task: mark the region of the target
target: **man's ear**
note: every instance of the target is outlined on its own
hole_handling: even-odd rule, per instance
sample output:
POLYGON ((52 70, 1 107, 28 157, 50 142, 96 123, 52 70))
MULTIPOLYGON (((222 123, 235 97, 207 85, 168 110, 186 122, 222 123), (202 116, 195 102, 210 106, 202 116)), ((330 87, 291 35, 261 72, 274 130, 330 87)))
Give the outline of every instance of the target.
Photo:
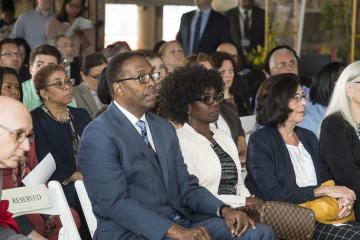
POLYGON ((80 75, 83 82, 85 78, 85 82, 86 81, 85 77, 86 79, 86 76, 83 71, 80 71, 80 75))
POLYGON ((33 64, 29 65, 29 72, 32 77, 33 77, 33 71, 32 70, 33 64))
POLYGON ((113 85, 114 94, 120 96, 122 96, 124 93, 124 87, 122 83, 118 83, 118 84, 113 83, 112 87, 113 85))

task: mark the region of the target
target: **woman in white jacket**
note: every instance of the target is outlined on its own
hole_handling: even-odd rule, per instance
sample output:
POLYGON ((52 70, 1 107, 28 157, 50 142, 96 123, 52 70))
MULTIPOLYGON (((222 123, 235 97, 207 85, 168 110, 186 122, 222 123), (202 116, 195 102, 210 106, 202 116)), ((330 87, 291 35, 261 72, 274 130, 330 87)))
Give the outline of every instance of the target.
POLYGON ((239 207, 256 203, 259 201, 251 196, 244 184, 241 175, 241 166, 236 145, 230 136, 218 129, 210 127, 210 123, 214 122, 218 119, 220 112, 220 102, 224 99, 223 90, 223 82, 219 73, 213 70, 207 70, 203 67, 199 66, 180 68, 166 78, 160 91, 160 115, 170 120, 176 125, 182 125, 177 131, 182 153, 189 172, 197 177, 200 185, 206 188, 222 201, 227 204, 233 207, 239 207))

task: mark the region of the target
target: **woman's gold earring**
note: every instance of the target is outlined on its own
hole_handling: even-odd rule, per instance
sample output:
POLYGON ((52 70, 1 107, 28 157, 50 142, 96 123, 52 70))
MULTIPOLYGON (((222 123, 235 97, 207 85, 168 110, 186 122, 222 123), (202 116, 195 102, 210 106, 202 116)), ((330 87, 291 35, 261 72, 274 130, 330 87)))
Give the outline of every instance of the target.
POLYGON ((191 114, 192 113, 188 112, 188 122, 189 126, 191 122, 191 114))

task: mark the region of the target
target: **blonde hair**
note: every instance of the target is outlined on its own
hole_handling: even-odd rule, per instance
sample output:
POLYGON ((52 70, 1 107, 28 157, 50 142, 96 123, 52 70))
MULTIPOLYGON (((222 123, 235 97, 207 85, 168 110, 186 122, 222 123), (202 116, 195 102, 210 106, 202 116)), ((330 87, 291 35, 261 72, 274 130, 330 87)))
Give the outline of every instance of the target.
POLYGON ((352 81, 356 78, 360 76, 360 61, 356 61, 348 65, 341 74, 335 85, 331 99, 325 115, 326 116, 330 115, 334 113, 339 112, 346 121, 350 123, 350 125, 356 129, 357 123, 353 117, 351 111, 350 103, 350 99, 346 91, 347 84, 352 81))

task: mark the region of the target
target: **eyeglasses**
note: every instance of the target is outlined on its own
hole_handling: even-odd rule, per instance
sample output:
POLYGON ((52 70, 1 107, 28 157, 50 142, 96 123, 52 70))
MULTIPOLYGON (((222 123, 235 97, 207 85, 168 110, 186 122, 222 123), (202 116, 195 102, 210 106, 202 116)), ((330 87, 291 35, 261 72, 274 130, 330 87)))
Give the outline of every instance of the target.
POLYGON ((88 74, 88 76, 89 76, 97 81, 99 81, 101 76, 99 75, 93 76, 95 75, 88 74))
POLYGON ((45 87, 54 86, 59 89, 65 89, 66 86, 73 87, 73 86, 75 82, 76 81, 72 78, 73 79, 68 79, 64 81, 58 81, 54 83, 46 85, 45 87))
POLYGON ((197 101, 201 101, 207 105, 212 105, 216 100, 219 103, 223 101, 224 99, 224 95, 225 94, 221 93, 215 96, 203 96, 200 98, 194 100, 197 101))
POLYGON ((23 54, 20 52, 4 52, 0 54, 0 56, 9 57, 15 56, 18 57, 23 57, 23 54))
POLYGON ((296 100, 294 101, 301 102, 302 100, 306 100, 306 96, 303 92, 302 94, 296 94, 293 98, 296 100))
POLYGON ((150 79, 154 81, 158 81, 160 78, 160 73, 158 72, 153 72, 155 73, 148 74, 138 75, 140 76, 130 78, 122 79, 120 79, 114 82, 120 82, 130 80, 137 80, 141 83, 144 84, 149 82, 150 80, 150 79))
POLYGON ((25 139, 28 138, 30 144, 32 142, 34 138, 34 134, 32 133, 27 134, 25 130, 13 130, 2 125, 0 125, 0 129, 1 128, 5 130, 6 130, 11 133, 16 134, 16 139, 18 143, 20 143, 24 142, 25 139))
POLYGON ((276 67, 282 69, 286 68, 287 67, 293 67, 297 65, 297 61, 293 59, 294 60, 292 60, 288 62, 282 62, 279 64, 274 67, 276 67))

